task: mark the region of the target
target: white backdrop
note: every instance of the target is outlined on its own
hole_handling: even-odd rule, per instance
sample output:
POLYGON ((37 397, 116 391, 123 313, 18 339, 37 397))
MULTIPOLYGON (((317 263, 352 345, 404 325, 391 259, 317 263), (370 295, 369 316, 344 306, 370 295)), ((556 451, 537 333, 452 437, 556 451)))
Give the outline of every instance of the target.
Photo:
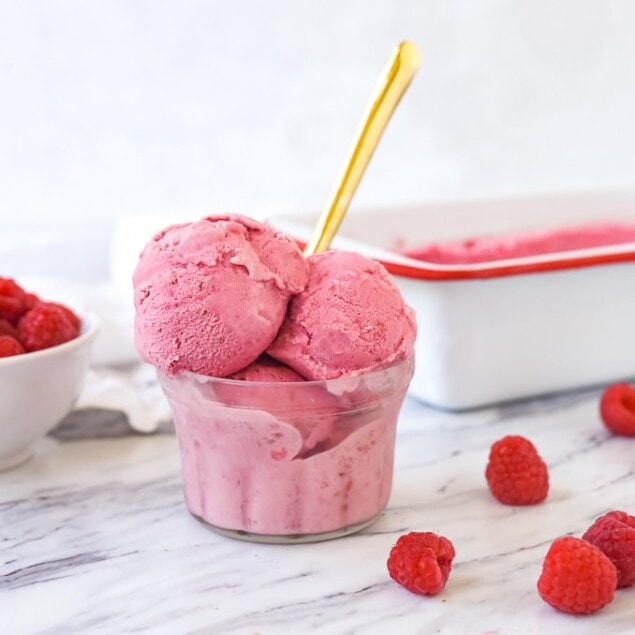
POLYGON ((317 210, 328 194, 361 111, 378 74, 395 43, 408 37, 422 49, 423 65, 387 131, 351 209, 367 205, 519 192, 635 185, 635 3, 624 0, 508 0, 245 0, 236 2, 191 0, 0 0, 0 213, 6 236, 21 229, 95 226, 106 232, 118 215, 178 210, 196 217, 207 211, 317 210))

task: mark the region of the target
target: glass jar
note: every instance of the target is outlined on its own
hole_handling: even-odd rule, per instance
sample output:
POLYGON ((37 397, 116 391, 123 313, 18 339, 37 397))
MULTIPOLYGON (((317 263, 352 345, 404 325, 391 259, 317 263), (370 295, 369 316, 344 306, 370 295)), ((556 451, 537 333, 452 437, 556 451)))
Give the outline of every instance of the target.
POLYGON ((190 513, 224 535, 252 541, 283 543, 318 541, 347 535, 370 525, 385 508, 391 491, 396 429, 399 411, 413 373, 414 358, 408 357, 388 368, 351 377, 320 381, 290 382, 241 381, 203 376, 185 372, 173 377, 159 373, 159 379, 172 411, 180 449, 185 502, 190 513))

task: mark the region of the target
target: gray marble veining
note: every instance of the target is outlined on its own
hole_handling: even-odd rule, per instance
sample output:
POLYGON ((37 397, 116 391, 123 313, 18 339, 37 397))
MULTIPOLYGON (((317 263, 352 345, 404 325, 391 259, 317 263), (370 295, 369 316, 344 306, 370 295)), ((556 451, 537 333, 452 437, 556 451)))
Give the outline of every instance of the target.
POLYGON ((530 634, 535 633, 631 633, 635 619, 635 590, 620 590, 611 604, 595 615, 580 618, 559 614, 542 602, 535 589, 542 561, 552 539, 565 534, 580 535, 593 519, 611 508, 635 512, 635 488, 631 487, 635 465, 634 440, 614 437, 604 429, 597 415, 598 389, 459 414, 437 411, 408 398, 400 418, 393 492, 387 509, 377 522, 359 534, 332 541, 306 545, 281 546, 244 543, 219 536, 188 515, 182 501, 177 444, 168 424, 149 437, 129 431, 121 414, 98 410, 76 411, 39 445, 35 457, 18 468, 0 475, 0 632, 15 635, 39 634, 184 633, 235 635, 402 633, 530 634), (527 508, 502 506, 489 495, 483 474, 491 442, 510 432, 525 435, 533 441, 550 467, 551 491, 545 504, 527 508), (433 598, 415 597, 389 579, 385 564, 389 549, 400 534, 412 530, 439 532, 452 540, 458 553, 445 591, 433 598))

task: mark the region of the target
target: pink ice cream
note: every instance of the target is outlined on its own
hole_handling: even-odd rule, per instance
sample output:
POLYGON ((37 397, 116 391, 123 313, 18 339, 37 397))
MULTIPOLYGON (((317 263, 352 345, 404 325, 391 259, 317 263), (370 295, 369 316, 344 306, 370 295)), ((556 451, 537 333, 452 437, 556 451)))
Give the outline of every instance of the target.
POLYGON ((408 357, 389 368, 359 376, 351 391, 350 378, 319 382, 292 383, 293 390, 286 390, 283 384, 272 384, 270 392, 254 391, 254 383, 200 377, 194 382, 185 374, 174 376, 158 374, 172 409, 180 447, 186 504, 190 512, 218 529, 268 539, 303 537, 350 531, 372 522, 385 506, 391 491, 396 427, 400 407, 413 372, 413 357, 408 357), (302 452, 305 441, 300 430, 289 421, 300 416, 307 428, 318 427, 326 404, 332 421, 332 431, 311 453, 302 452), (229 404, 223 389, 231 383, 236 391, 229 404), (322 398, 314 399, 310 396, 317 387, 322 391, 322 398), (346 393, 346 399, 341 401, 337 393, 346 393))
POLYGON ((275 337, 284 318, 289 298, 303 290, 308 279, 307 265, 298 248, 290 239, 255 221, 236 215, 209 217, 196 222, 171 226, 156 235, 145 248, 133 276, 135 309, 135 344, 142 358, 164 372, 172 374, 185 370, 212 376, 227 376, 247 366, 257 359, 275 337))
POLYGON ((373 521, 386 505, 391 489, 397 416, 413 373, 414 315, 383 266, 354 253, 328 252, 305 260, 293 242, 259 223, 237 216, 221 216, 165 229, 146 246, 134 275, 136 317, 135 341, 142 358, 155 365, 173 414, 180 449, 185 499, 189 511, 209 524, 239 537, 248 533, 253 539, 283 541, 320 539, 349 533, 373 521))
POLYGON ((404 255, 431 263, 444 264, 470 264, 576 250, 635 242, 635 226, 617 223, 603 223, 565 228, 554 231, 520 235, 483 237, 453 242, 429 244, 403 251, 404 255))
POLYGON ((268 354, 308 379, 327 379, 364 373, 389 366, 410 354, 413 349, 416 332, 415 313, 405 303, 395 283, 382 265, 357 253, 338 251, 329 251, 309 257, 310 277, 306 288, 291 300, 287 316, 276 338, 267 350, 268 354))
POLYGON ((244 381, 259 382, 284 382, 305 381, 303 377, 290 368, 265 355, 261 355, 258 359, 248 366, 232 374, 227 378, 244 381))
POLYGON ((247 393, 244 386, 227 382, 216 384, 216 394, 226 404, 241 402, 242 406, 266 407, 267 411, 295 428, 300 434, 302 441, 297 456, 305 456, 331 435, 336 417, 336 399, 321 386, 310 386, 302 387, 299 392, 292 382, 305 382, 304 378, 291 369, 264 355, 247 367, 230 376, 229 379, 251 382, 251 390, 247 393), (281 386, 272 387, 271 383, 288 383, 288 388, 281 386), (307 410, 313 411, 313 415, 310 419, 306 415, 307 410))

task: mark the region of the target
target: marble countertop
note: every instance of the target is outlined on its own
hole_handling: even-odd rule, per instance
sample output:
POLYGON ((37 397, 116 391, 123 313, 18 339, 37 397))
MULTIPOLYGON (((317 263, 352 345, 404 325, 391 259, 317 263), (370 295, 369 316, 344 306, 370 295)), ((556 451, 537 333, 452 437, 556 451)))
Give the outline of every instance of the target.
POLYGON ((619 590, 613 602, 595 615, 578 618, 558 613, 542 602, 536 591, 542 560, 552 540, 564 534, 580 535, 595 518, 610 509, 635 510, 635 489, 632 485, 635 462, 634 441, 610 435, 601 424, 597 415, 598 389, 581 391, 462 414, 440 412, 407 398, 400 418, 393 492, 385 513, 372 526, 353 536, 315 544, 283 546, 246 543, 219 536, 190 516, 183 506, 176 439, 168 422, 152 435, 133 434, 120 412, 100 410, 76 411, 38 445, 36 455, 24 465, 0 475, 0 632, 9 634, 204 633, 263 635, 285 633, 505 633, 629 633, 635 620, 635 590, 619 590), (490 444, 506 434, 525 434, 537 447, 550 468, 551 490, 546 503, 528 508, 502 506, 489 495, 483 475, 490 444), (438 532, 453 540, 457 554, 448 585, 433 599, 411 594, 390 580, 384 562, 398 535, 412 530, 438 532))

